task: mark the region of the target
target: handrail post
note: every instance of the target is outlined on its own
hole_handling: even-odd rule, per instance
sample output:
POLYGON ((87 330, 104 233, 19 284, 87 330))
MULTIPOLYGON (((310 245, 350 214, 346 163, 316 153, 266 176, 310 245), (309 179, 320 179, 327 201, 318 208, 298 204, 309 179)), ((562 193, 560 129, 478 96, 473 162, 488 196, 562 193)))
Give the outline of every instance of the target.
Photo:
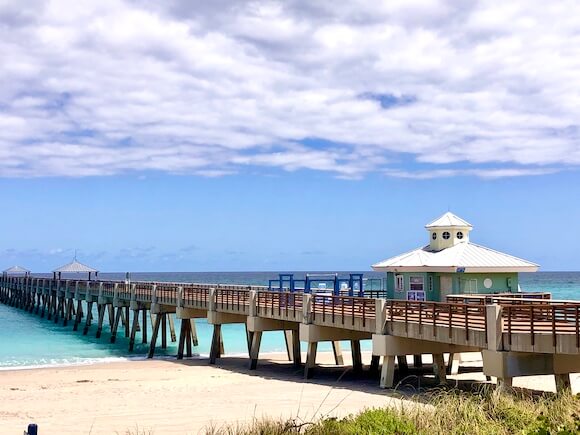
POLYGON ((208 300, 208 310, 211 311, 216 311, 216 290, 215 288, 211 288, 209 289, 208 300))
POLYGON ((503 327, 502 306, 497 304, 486 305, 486 329, 488 350, 496 351, 503 350, 503 327))
POLYGON ((249 316, 252 317, 256 317, 257 315, 257 293, 255 290, 251 290, 250 289, 248 298, 249 306, 249 316))
POLYGON ((310 324, 313 322, 312 303, 312 295, 304 292, 303 297, 303 323, 310 324))
POLYGON ((156 304, 157 302, 157 285, 155 284, 154 283, 152 287, 151 302, 152 304, 156 304))
POLYGON ((386 302, 384 299, 375 299, 375 334, 384 334, 386 329, 386 314, 385 310, 386 302))
POLYGON ((177 297, 176 306, 179 308, 183 308, 184 305, 183 300, 183 286, 178 286, 177 291, 177 297))
POLYGON ((133 283, 132 283, 128 286, 130 286, 130 301, 136 301, 136 288, 137 284, 133 283))

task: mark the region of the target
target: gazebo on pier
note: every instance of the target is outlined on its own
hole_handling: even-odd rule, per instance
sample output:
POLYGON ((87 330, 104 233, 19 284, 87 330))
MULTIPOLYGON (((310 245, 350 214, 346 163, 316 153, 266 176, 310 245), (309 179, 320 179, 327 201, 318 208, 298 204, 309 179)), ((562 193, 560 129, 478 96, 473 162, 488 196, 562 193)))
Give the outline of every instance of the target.
POLYGON ((61 279, 62 273, 88 273, 88 278, 90 281, 93 274, 96 279, 99 271, 93 268, 81 263, 77 260, 75 255, 73 261, 58 268, 53 271, 54 279, 61 279))
POLYGON ((30 276, 31 272, 31 271, 20 266, 16 265, 15 265, 3 271, 3 275, 7 276, 10 275, 22 276, 22 275, 26 277, 30 276))

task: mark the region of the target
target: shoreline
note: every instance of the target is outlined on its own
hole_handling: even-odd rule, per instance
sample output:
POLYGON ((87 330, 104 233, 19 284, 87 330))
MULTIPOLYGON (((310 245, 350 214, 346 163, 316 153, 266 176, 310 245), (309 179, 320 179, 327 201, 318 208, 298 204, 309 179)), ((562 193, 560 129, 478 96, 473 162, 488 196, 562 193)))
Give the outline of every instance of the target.
MULTIPOLYGON (((0 371, 0 400, 3 404, 0 414, 0 433, 17 433, 23 431, 28 423, 37 423, 41 434, 77 435, 81 433, 101 434, 124 433, 137 428, 157 434, 197 434, 212 426, 247 424, 258 418, 309 421, 323 417, 344 417, 367 409, 401 405, 421 406, 411 400, 412 393, 436 387, 433 377, 422 377, 417 390, 417 377, 412 375, 402 381, 402 390, 384 390, 379 388, 377 376, 366 372, 359 376, 353 375, 348 366, 351 362, 350 353, 344 352, 345 366, 335 366, 332 352, 319 352, 317 363, 322 366, 311 380, 304 381, 301 369, 294 368, 284 353, 263 353, 256 369, 251 372, 247 355, 237 356, 227 355, 212 366, 202 357, 179 360, 172 358, 139 359, 72 366, 0 371)), ((471 369, 470 365, 477 366, 477 354, 463 364, 466 370, 458 375, 449 377, 449 387, 459 386, 464 389, 486 381, 479 369, 471 369)), ((541 391, 555 391, 555 385, 552 375, 514 379, 515 386, 541 391)), ((573 375, 573 389, 577 392, 580 386, 580 375, 573 375)), ((362 352, 365 365, 370 361, 370 352, 362 352)), ((429 364, 429 358, 425 355, 425 364, 429 364)))

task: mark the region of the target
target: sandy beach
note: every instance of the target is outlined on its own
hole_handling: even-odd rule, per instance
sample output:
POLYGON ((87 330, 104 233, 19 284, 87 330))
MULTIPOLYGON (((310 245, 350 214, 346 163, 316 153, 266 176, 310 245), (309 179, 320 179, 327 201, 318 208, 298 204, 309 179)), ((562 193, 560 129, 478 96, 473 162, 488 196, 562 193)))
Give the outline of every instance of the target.
MULTIPOLYGON (((249 422, 255 417, 292 418, 309 421, 325 416, 342 416, 372 407, 392 406, 401 403, 399 392, 378 389, 378 380, 367 374, 357 378, 343 367, 327 367, 318 371, 315 378, 303 383, 301 370, 296 370, 286 360, 284 354, 269 354, 261 360, 257 371, 248 371, 246 358, 225 357, 215 366, 210 366, 206 359, 179 361, 173 360, 155 360, 131 361, 84 366, 8 371, 0 371, 0 434, 21 433, 31 421, 37 423, 41 434, 123 434, 138 427, 155 434, 199 434, 209 427, 249 422)), ((514 385, 553 392, 554 382, 551 375, 516 379, 514 385)), ((451 382, 465 383, 485 381, 484 375, 476 371, 459 374, 451 382)), ((331 364, 331 354, 321 353, 318 362, 331 364)), ((573 391, 579 391, 580 376, 573 375, 573 391)), ((349 362, 349 356, 345 354, 345 363, 349 362)), ((367 363, 370 356, 363 355, 367 363)))

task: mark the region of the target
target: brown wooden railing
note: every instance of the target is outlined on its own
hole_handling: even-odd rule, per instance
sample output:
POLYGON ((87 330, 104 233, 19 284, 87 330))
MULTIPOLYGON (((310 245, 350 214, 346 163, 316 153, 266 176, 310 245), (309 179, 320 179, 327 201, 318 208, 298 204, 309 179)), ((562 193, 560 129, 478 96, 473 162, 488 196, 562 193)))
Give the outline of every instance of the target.
POLYGON ((479 304, 490 304, 497 303, 510 304, 542 302, 551 299, 551 293, 547 292, 520 292, 516 293, 481 294, 466 294, 446 295, 446 301, 450 303, 479 304))
POLYGON ((303 302, 303 293, 289 292, 257 291, 257 305, 258 313, 264 313, 266 309, 271 313, 281 316, 296 318, 297 312, 300 316, 302 312, 303 302))
POLYGON ((103 287, 103 296, 112 298, 114 296, 115 282, 110 281, 106 281, 102 283, 103 287))
POLYGON ((386 320, 392 322, 404 322, 406 332, 410 323, 419 324, 419 331, 422 332, 422 326, 427 325, 432 326, 432 333, 435 338, 438 332, 436 327, 446 327, 448 330, 449 338, 452 338, 453 328, 460 328, 464 330, 466 340, 470 339, 470 330, 486 331, 486 341, 487 339, 486 309, 485 305, 477 305, 431 302, 389 300, 386 304, 386 320))
POLYGON ((354 326, 356 318, 361 318, 363 327, 365 327, 368 320, 375 319, 375 300, 361 297, 338 296, 318 294, 312 294, 312 312, 313 322, 318 316, 324 323, 328 318, 333 322, 339 317, 344 325, 346 317, 351 317, 351 325, 354 326))
POLYGON ((201 288, 195 284, 190 284, 186 285, 183 285, 183 305, 186 307, 208 307, 209 292, 209 288, 201 288))
POLYGON ((232 310, 239 311, 243 310, 247 307, 249 307, 249 290, 242 290, 226 289, 220 288, 215 290, 216 300, 216 304, 217 308, 228 310, 232 310))
POLYGON ((574 334, 576 339, 576 347, 580 349, 580 303, 559 304, 503 306, 504 330, 508 336, 508 343, 512 345, 512 334, 517 333, 522 333, 531 334, 531 345, 535 345, 536 334, 540 333, 545 334, 551 334, 553 347, 557 346, 558 335, 563 334, 574 334))
POLYGON ((165 304, 170 304, 177 305, 178 293, 178 287, 176 284, 172 284, 158 283, 156 286, 156 298, 158 303, 165 304))
POLYGON ((135 284, 135 298, 137 301, 150 302, 152 301, 153 286, 156 284, 139 282, 135 284))

